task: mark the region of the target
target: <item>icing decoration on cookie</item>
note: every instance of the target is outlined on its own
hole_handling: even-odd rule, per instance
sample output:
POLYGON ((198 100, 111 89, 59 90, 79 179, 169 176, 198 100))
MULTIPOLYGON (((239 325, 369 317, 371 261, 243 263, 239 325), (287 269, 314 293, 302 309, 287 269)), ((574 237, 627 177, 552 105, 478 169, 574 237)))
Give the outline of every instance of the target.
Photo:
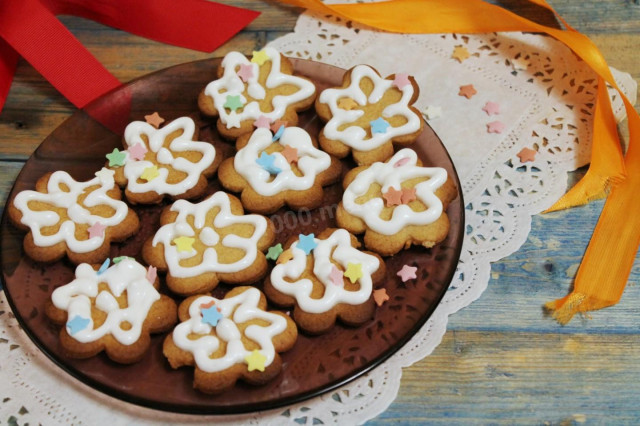
POLYGON ((257 370, 263 372, 265 369, 265 365, 266 357, 257 349, 252 351, 249 355, 245 356, 245 360, 248 365, 248 371, 257 370))
POLYGON ((349 98, 341 98, 338 102, 337 106, 341 109, 347 110, 349 111, 357 107, 358 105, 353 99, 349 98))
POLYGON ((254 131, 245 147, 239 150, 234 157, 234 167, 237 172, 244 177, 252 188, 260 195, 271 196, 286 190, 306 190, 312 187, 318 174, 329 168, 331 164, 331 157, 326 153, 314 147, 310 136, 305 130, 297 127, 286 127, 278 142, 283 148, 289 146, 297 150, 297 157, 296 164, 303 176, 297 176, 286 157, 280 152, 274 152, 268 156, 273 159, 273 167, 278 169, 277 176, 273 177, 271 172, 262 165, 258 160, 267 155, 264 151, 274 143, 271 132, 267 129, 259 128, 254 131))
POLYGON ((394 78, 393 83, 394 86, 401 90, 406 86, 411 84, 411 83, 409 79, 409 75, 406 73, 397 73, 394 78))
POLYGON ((148 281, 153 284, 155 281, 157 277, 157 268, 153 266, 149 266, 147 270, 146 276, 145 276, 148 281))
POLYGON ((378 134, 382 133, 382 134, 386 133, 387 129, 389 128, 390 124, 382 118, 380 117, 375 120, 370 122, 371 130, 372 134, 378 134))
POLYGON ((228 116, 227 127, 230 128, 241 128, 240 117, 236 112, 232 111, 233 112, 230 112, 228 116))
POLYGON ((277 131, 274 135, 272 139, 273 142, 278 141, 281 137, 284 132, 285 128, 285 127, 283 124, 277 131))
POLYGON ((319 102, 329 105, 332 117, 326 124, 323 130, 324 135, 329 139, 338 140, 348 146, 360 151, 368 151, 376 148, 396 137, 413 133, 419 130, 421 125, 421 117, 409 108, 409 104, 414 94, 414 87, 410 84, 404 86, 400 89, 395 87, 392 80, 382 78, 371 67, 364 65, 359 65, 351 70, 351 84, 345 88, 332 88, 324 90, 319 97, 319 102), (369 138, 366 129, 359 126, 349 124, 355 122, 364 115, 364 111, 358 108, 343 109, 337 103, 344 98, 350 98, 359 106, 363 106, 378 103, 387 90, 401 90, 402 98, 396 103, 386 106, 382 111, 382 119, 400 115, 407 121, 399 127, 390 127, 383 133, 373 133, 369 138), (360 83, 363 78, 370 78, 374 85, 372 93, 367 96, 360 87, 360 83))
POLYGON ((81 264, 76 268, 75 277, 73 281, 54 290, 51 297, 54 306, 67 312, 72 322, 77 317, 88 319, 88 323, 81 329, 76 328, 70 333, 75 340, 85 343, 95 341, 109 334, 123 345, 130 345, 137 341, 142 331, 142 326, 153 303, 160 298, 159 293, 145 277, 146 269, 133 259, 125 259, 105 270, 101 275, 88 264, 81 264), (95 327, 91 313, 94 308, 103 312, 106 317, 99 327, 95 327), (126 294, 126 306, 122 308, 116 298, 126 294), (126 322, 131 326, 125 330, 121 325, 126 322), (106 289, 99 285, 102 283, 106 284, 106 289))
POLYGON ((360 172, 345 190, 342 201, 344 209, 352 215, 361 218, 369 228, 376 232, 386 235, 392 235, 397 233, 405 227, 411 225, 427 225, 437 220, 443 212, 443 206, 441 201, 434 193, 447 180, 447 173, 445 169, 436 167, 423 167, 417 166, 418 157, 414 150, 407 148, 398 151, 387 163, 377 162, 360 172), (417 200, 423 203, 426 209, 422 211, 415 211, 409 206, 404 204, 395 206, 390 219, 386 220, 381 217, 381 212, 385 207, 383 197, 375 197, 361 204, 355 201, 366 193, 373 183, 380 184, 383 195, 391 188, 400 188, 403 181, 422 177, 428 179, 415 185, 417 200), (394 167, 398 162, 405 158, 409 159, 400 166, 394 167))
POLYGON ((279 243, 274 246, 270 247, 267 252, 266 257, 268 260, 277 260, 280 255, 283 252, 283 248, 281 243, 279 243))
POLYGON ((161 124, 165 122, 165 119, 160 116, 157 112, 155 112, 150 115, 145 115, 144 117, 146 122, 156 128, 156 129, 160 127, 161 124))
POLYGON ((362 264, 358 263, 353 263, 349 262, 346 271, 344 272, 344 276, 348 278, 352 283, 355 283, 358 279, 362 277, 362 264))
POLYGON ((236 111, 241 108, 242 108, 243 104, 243 101, 239 95, 228 95, 225 102, 224 107, 229 109, 232 111, 236 111))
POLYGON ((262 114, 273 121, 284 116, 285 112, 288 107, 312 96, 315 92, 315 85, 308 80, 281 72, 281 59, 280 54, 276 49, 268 47, 259 52, 255 52, 251 62, 239 52, 230 52, 224 58, 221 65, 224 69, 224 74, 220 79, 210 82, 204 90, 205 95, 211 97, 218 112, 221 122, 229 128, 228 123, 229 114, 225 109, 226 96, 239 96, 243 106, 242 110, 239 114, 239 121, 250 120, 257 120, 262 114), (295 86, 296 90, 289 94, 274 96, 271 101, 271 105, 266 111, 262 111, 259 101, 264 100, 267 96, 267 90, 274 89, 282 85, 295 86), (264 87, 259 81, 259 67, 264 64, 267 60, 271 61, 271 68, 264 87), (234 71, 242 65, 251 66, 254 74, 245 81, 234 71))
POLYGON ((274 165, 276 158, 275 154, 268 154, 264 151, 262 151, 259 157, 255 160, 257 164, 261 166, 264 170, 268 172, 275 175, 279 174, 282 170, 274 165))
POLYGON ((103 274, 109 267, 111 262, 109 258, 107 258, 102 264, 98 270, 97 273, 99 275, 103 274))
POLYGON ((397 276, 401 277, 402 282, 405 282, 411 279, 416 279, 417 277, 416 273, 417 271, 417 267, 413 266, 405 265, 398 271, 397 276))
POLYGON ((463 96, 469 99, 474 96, 477 92, 473 85, 469 84, 470 85, 466 85, 460 86, 458 96, 463 96))
POLYGON ((90 320, 79 315, 75 315, 71 320, 66 323, 66 327, 67 327, 70 335, 72 336, 84 329, 90 324, 90 320))
MULTIPOLYGON (((321 298, 311 297, 313 284, 308 278, 301 278, 307 264, 307 251, 299 247, 300 241, 294 242, 291 247, 293 257, 290 261, 276 265, 272 271, 270 278, 274 288, 279 291, 295 298, 298 305, 303 311, 311 313, 321 313, 326 312, 341 303, 356 305, 366 302, 372 294, 372 281, 371 276, 380 266, 378 258, 352 247, 350 234, 344 229, 335 230, 326 240, 315 239, 316 246, 313 250, 313 273, 325 288, 321 298), (359 265, 359 273, 354 273, 352 282, 358 282, 359 286, 357 290, 346 290, 341 281, 338 286, 336 273, 332 271, 336 265, 349 272, 349 265, 354 265, 359 265)), ((350 269, 354 272, 354 266, 350 269)))
POLYGON ((128 151, 130 158, 134 159, 135 160, 143 160, 145 155, 148 151, 148 150, 144 144, 140 143, 136 143, 136 144, 129 148, 128 151))
POLYGON ((292 251, 290 249, 286 249, 288 250, 283 251, 281 255, 278 258, 276 263, 278 264, 285 263, 292 259, 293 257, 292 251))
POLYGON ((393 167, 400 167, 406 164, 410 161, 410 158, 408 157, 405 157, 401 158, 394 163, 393 162, 393 167))
POLYGON ((503 132, 506 127, 507 126, 503 123, 499 121, 494 121, 487 124, 487 132, 490 133, 494 133, 499 134, 503 132))
POLYGON ((264 358, 263 366, 269 366, 273 361, 276 354, 272 339, 286 330, 288 322, 280 315, 262 310, 258 306, 261 294, 259 290, 251 287, 245 291, 232 297, 219 300, 209 296, 198 297, 189 307, 189 319, 177 325, 173 332, 172 337, 175 344, 181 349, 192 353, 197 367, 205 372, 213 372, 225 370, 238 363, 249 363, 246 358, 251 355, 253 350, 248 350, 241 339, 243 334, 255 344, 259 345, 259 352, 264 358), (201 305, 213 300, 220 311, 221 317, 215 327, 202 321, 201 316, 201 305), (210 357, 221 347, 221 339, 225 344, 226 350, 222 356, 214 358, 210 357), (260 322, 243 327, 239 326, 250 321, 260 322))
POLYGON ((271 124, 271 120, 267 117, 263 115, 261 115, 254 121, 253 125, 257 128, 265 128, 269 129, 271 124))
POLYGON ((245 64, 241 64, 240 66, 240 70, 238 71, 238 75, 243 81, 244 82, 248 82, 250 78, 254 77, 253 68, 251 65, 245 64))
POLYGON ((385 302, 389 300, 390 298, 387 293, 386 289, 382 288, 383 289, 378 289, 373 291, 373 296, 375 301, 378 306, 382 306, 385 302))
POLYGON ((153 191, 159 194, 179 195, 184 193, 196 185, 202 173, 213 163, 216 153, 215 148, 209 143, 191 140, 195 133, 195 123, 190 117, 179 117, 160 129, 156 129, 148 123, 137 121, 131 123, 126 127, 124 137, 126 145, 130 148, 140 144, 153 153, 158 164, 146 160, 136 161, 129 151, 124 166, 124 174, 127 180, 127 189, 134 193, 144 193, 153 191), (201 157, 196 163, 178 155, 187 151, 193 151, 201 153, 201 157), (185 177, 177 182, 169 182, 169 168, 178 172, 185 177), (167 139, 173 132, 181 132, 181 134, 173 139, 167 148, 164 143, 167 139), (156 167, 157 176, 146 174, 149 180, 144 179, 145 170, 156 167))
POLYGON ((246 215, 236 215, 231 212, 229 196, 221 191, 215 193, 207 199, 195 204, 185 200, 178 200, 171 207, 171 211, 179 213, 175 221, 164 225, 158 230, 152 241, 153 247, 162 242, 164 249, 164 255, 170 274, 175 277, 182 278, 192 277, 209 272, 218 272, 225 273, 242 271, 254 263, 258 250, 258 242, 267 230, 267 220, 262 216, 254 214, 246 215), (183 265, 182 261, 197 255, 199 250, 180 251, 177 246, 170 243, 180 236, 197 238, 198 244, 203 246, 202 261, 198 264, 190 266, 183 265), (252 225, 253 231, 249 237, 232 234, 222 236, 218 234, 220 229, 237 224, 247 224, 252 225), (216 249, 223 250, 227 248, 241 249, 244 253, 243 257, 232 263, 220 263, 216 249), (208 212, 214 209, 219 210, 212 222, 206 219, 208 212))
POLYGON ((104 233, 107 227, 100 222, 98 221, 88 228, 87 230, 89 233, 89 238, 100 237, 104 237, 104 233))
POLYGON ((98 222, 107 227, 118 226, 127 216, 129 208, 124 202, 110 197, 107 192, 115 187, 114 174, 112 170, 103 169, 95 178, 85 182, 77 182, 67 173, 63 171, 58 171, 52 174, 48 180, 46 193, 29 190, 20 192, 14 199, 14 205, 22 214, 21 223, 29 227, 32 233, 34 242, 38 247, 49 247, 64 241, 70 249, 77 253, 85 253, 98 249, 104 242, 105 234, 86 239, 76 239, 76 228, 80 225, 92 226, 98 222), (111 216, 107 217, 91 213, 90 207, 108 206, 112 211, 111 216), (31 202, 45 204, 49 209, 32 210, 31 202), (43 234, 43 229, 51 227, 59 223, 58 232, 43 234), (66 217, 63 221, 57 210, 64 210, 66 217), (79 203, 81 197, 85 198, 79 203))
POLYGON ((298 248, 304 251, 306 255, 310 254, 317 246, 317 241, 316 243, 315 235, 312 233, 308 235, 299 234, 299 239, 297 245, 298 248))
POLYGON ((394 206, 402 204, 402 191, 396 189, 392 187, 391 187, 384 193, 383 194, 383 198, 384 198, 386 202, 386 206, 394 206))
POLYGON ((154 165, 149 167, 145 168, 140 176, 140 179, 146 180, 148 182, 152 181, 160 175, 159 171, 157 166, 154 165))
POLYGON ((124 152, 119 150, 118 148, 114 148, 112 152, 107 154, 106 153, 106 157, 109 161, 108 163, 109 167, 118 167, 123 166, 126 158, 126 153, 124 152))

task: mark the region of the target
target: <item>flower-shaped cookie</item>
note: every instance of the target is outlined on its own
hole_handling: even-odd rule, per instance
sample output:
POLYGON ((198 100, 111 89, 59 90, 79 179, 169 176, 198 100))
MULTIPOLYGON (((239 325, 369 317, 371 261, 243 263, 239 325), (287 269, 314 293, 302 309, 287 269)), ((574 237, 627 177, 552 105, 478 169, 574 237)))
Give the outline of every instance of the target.
POLYGON ((431 247, 444 239, 448 233, 449 221, 445 211, 448 205, 457 195, 455 184, 448 178, 446 170, 436 167, 421 167, 416 151, 406 148, 399 151, 385 163, 377 162, 369 166, 362 166, 351 170, 345 177, 343 184, 345 188, 343 198, 338 207, 336 217, 338 225, 356 234, 365 232, 364 241, 366 247, 382 255, 392 255, 413 244, 431 247))
POLYGON ((358 250, 359 243, 356 238, 343 229, 326 229, 316 238, 313 234, 300 236, 287 244, 288 249, 279 255, 278 262, 265 282, 264 291, 270 301, 280 306, 294 306, 293 315, 294 320, 302 330, 314 334, 326 332, 334 325, 337 319, 348 325, 354 326, 361 325, 372 318, 375 310, 375 305, 372 293, 374 287, 385 278, 385 264, 377 254, 358 250))
POLYGON ((195 367, 194 380, 194 387, 206 393, 218 393, 234 385, 238 379, 257 385, 263 384, 277 376, 283 366, 279 353, 289 350, 294 344, 297 338, 297 328, 291 319, 283 313, 266 310, 267 304, 264 296, 258 289, 251 287, 235 287, 221 300, 205 295, 188 297, 179 307, 179 318, 181 322, 165 340, 163 348, 164 353, 173 369, 186 365, 195 367))
POLYGON ((394 150, 393 143, 405 145, 413 142, 423 130, 424 124, 420 112, 411 105, 418 99, 419 89, 414 79, 406 74, 395 74, 383 79, 376 70, 366 65, 359 65, 346 72, 341 87, 325 89, 318 97, 315 105, 317 113, 326 123, 319 137, 320 146, 329 153, 339 158, 343 158, 351 152, 355 161, 360 165, 368 165, 378 161, 384 161, 393 155, 394 150))
POLYGON ((164 210, 160 219, 161 226, 154 236, 146 241, 142 250, 143 257, 147 263, 156 267, 161 271, 167 271, 167 284, 173 292, 183 295, 191 295, 209 291, 216 287, 219 281, 231 284, 250 284, 262 278, 267 273, 267 262, 263 252, 271 245, 275 237, 274 226, 268 218, 256 214, 244 215, 242 205, 238 199, 223 192, 217 192, 206 199, 196 204, 183 200, 178 200, 169 208, 164 210))
POLYGON ((235 192, 241 192, 241 200, 247 210, 264 214, 271 213, 277 210, 285 204, 294 209, 306 208, 311 209, 319 206, 323 199, 323 187, 338 181, 341 173, 341 163, 335 158, 316 148, 309 134, 303 129, 296 127, 283 127, 274 135, 268 128, 258 128, 253 133, 244 135, 237 140, 237 152, 234 158, 227 159, 221 164, 218 174, 221 184, 226 188, 235 192))
POLYGON ((125 151, 115 150, 107 155, 108 166, 114 169, 116 182, 122 187, 126 187, 125 194, 128 200, 133 203, 152 204, 159 203, 166 196, 176 199, 192 199, 203 195, 207 187, 207 178, 213 175, 219 163, 214 146, 207 142, 196 141, 197 133, 194 121, 188 117, 181 117, 158 129, 146 122, 134 121, 126 127, 124 135, 125 151))
POLYGON ((223 136, 234 139, 244 133, 252 131, 256 120, 267 120, 272 123, 278 120, 285 120, 292 126, 298 123, 297 111, 304 110, 314 103, 316 92, 315 85, 306 78, 293 75, 293 67, 290 61, 274 48, 268 47, 254 53, 251 60, 238 52, 230 52, 224 58, 218 70, 218 79, 210 82, 200 94, 198 102, 200 109, 205 115, 218 117, 217 128, 223 136))
POLYGON ((8 207, 9 217, 16 226, 28 232, 24 240, 24 250, 28 256, 38 261, 49 262, 61 259, 66 254, 73 263, 100 263, 109 256, 111 241, 123 241, 137 231, 139 223, 136 213, 120 200, 121 192, 114 182, 113 171, 103 168, 90 181, 78 182, 63 170, 45 175, 38 180, 34 191, 28 190, 18 193, 8 207))
POLYGON ((76 268, 74 281, 55 289, 46 308, 46 314, 54 322, 65 326, 60 330, 60 340, 66 354, 75 358, 87 358, 95 355, 104 350, 109 357, 116 362, 128 364, 139 361, 145 354, 150 344, 150 333, 158 333, 171 329, 177 321, 177 308, 175 302, 167 296, 158 293, 159 282, 156 276, 131 258, 116 258, 111 267, 107 261, 98 269, 88 264, 81 264, 76 268))

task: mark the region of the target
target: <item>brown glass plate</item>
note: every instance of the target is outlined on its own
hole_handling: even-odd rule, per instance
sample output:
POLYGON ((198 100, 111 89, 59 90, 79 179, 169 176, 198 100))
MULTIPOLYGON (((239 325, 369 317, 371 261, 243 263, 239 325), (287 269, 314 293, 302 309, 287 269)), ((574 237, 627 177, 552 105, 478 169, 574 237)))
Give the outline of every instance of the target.
MULTIPOLYGON (((15 315, 25 331, 39 348, 69 374, 100 391, 125 401, 162 410, 191 413, 228 414, 270 409, 298 402, 334 389, 372 369, 393 354, 415 334, 431 315, 447 290, 455 271, 461 249, 464 230, 464 204, 461 193, 448 208, 451 225, 448 238, 433 249, 415 247, 386 259, 388 274, 384 285, 391 299, 377 309, 374 319, 358 329, 337 325, 327 334, 314 337, 301 335, 294 348, 283 355, 283 372, 266 386, 254 387, 239 383, 231 390, 216 396, 202 394, 192 388, 193 368, 171 369, 162 354, 163 336, 153 336, 151 349, 141 362, 128 366, 114 364, 103 354, 84 361, 64 357, 58 342, 58 328, 50 324, 43 312, 44 303, 54 289, 72 280, 75 267, 65 260, 49 265, 40 264, 25 257, 22 250, 23 234, 8 223, 6 214, 2 217, 0 256, 5 292, 15 315), (405 264, 418 266, 418 278, 403 284, 396 273, 405 264)), ((191 115, 201 127, 200 140, 211 140, 226 157, 232 154, 233 146, 220 140, 213 124, 202 119, 197 113, 197 94, 213 78, 220 58, 176 66, 144 77, 100 98, 83 111, 77 112, 47 137, 27 162, 16 181, 9 199, 21 190, 33 189, 37 179, 48 171, 65 170, 78 180, 87 180, 104 164, 105 154, 121 146, 121 134, 127 124, 155 111, 168 120, 184 115, 191 115)), ((324 207, 310 212, 296 213, 284 209, 271 216, 278 230, 278 242, 284 242, 291 235, 320 231, 329 226, 335 226, 334 213, 342 192, 340 183, 325 190, 324 207)), ((426 166, 443 166, 460 186, 453 164, 440 140, 428 126, 413 146, 426 166)), ((136 207, 142 223, 141 231, 126 243, 112 246, 111 257, 125 255, 137 257, 142 242, 156 230, 162 206, 136 207)), ((344 70, 323 64, 304 60, 293 60, 296 72, 315 81, 318 91, 341 84, 344 70)), ((322 124, 312 110, 301 115, 300 125, 316 136, 322 124)), ((214 177, 209 188, 210 193, 220 189, 214 177)), ((219 297, 228 289, 221 285, 214 294, 219 297)), ((345 170, 354 165, 345 161, 345 170)))

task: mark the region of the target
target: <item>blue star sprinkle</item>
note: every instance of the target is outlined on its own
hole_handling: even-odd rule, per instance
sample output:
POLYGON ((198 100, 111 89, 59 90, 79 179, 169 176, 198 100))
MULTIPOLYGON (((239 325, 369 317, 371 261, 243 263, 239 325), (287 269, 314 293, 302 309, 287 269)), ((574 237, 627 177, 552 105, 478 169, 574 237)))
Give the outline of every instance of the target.
POLYGON ((202 322, 210 325, 214 327, 218 324, 219 320, 223 318, 223 315, 220 313, 215 305, 205 308, 201 309, 202 317, 202 322))
POLYGON ((277 167, 273 164, 276 158, 275 154, 267 154, 264 150, 258 159, 256 159, 256 163, 260 165, 260 166, 271 174, 277 174, 281 172, 281 169, 277 167))
POLYGON ((97 272, 98 275, 100 275, 106 271, 109 268, 110 264, 110 260, 108 257, 101 266, 97 272))
POLYGON ((311 252, 317 245, 315 241, 315 237, 313 233, 307 235, 299 234, 299 240, 296 247, 304 251, 308 256, 311 252))
POLYGON ((390 124, 381 117, 380 117, 375 120, 370 122, 371 130, 372 134, 381 133, 386 133, 387 129, 390 125, 390 124))
POLYGON ((66 326, 69 330, 70 335, 73 335, 87 327, 90 321, 89 319, 76 315, 74 318, 67 322, 66 326))
POLYGON ((285 128, 284 124, 283 126, 282 124, 275 134, 272 139, 272 142, 278 141, 281 137, 284 132, 285 128))

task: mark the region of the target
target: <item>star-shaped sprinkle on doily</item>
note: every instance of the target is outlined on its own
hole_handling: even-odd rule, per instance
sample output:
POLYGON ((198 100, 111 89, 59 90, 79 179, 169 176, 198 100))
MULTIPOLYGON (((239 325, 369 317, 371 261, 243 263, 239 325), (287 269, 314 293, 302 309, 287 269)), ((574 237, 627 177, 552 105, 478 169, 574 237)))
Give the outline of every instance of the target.
POLYGON ((263 372, 265 369, 266 356, 262 354, 258 349, 254 349, 251 353, 245 356, 245 360, 248 365, 248 371, 259 370, 257 371, 263 372))
POLYGON ((284 157, 287 161, 290 164, 298 161, 298 152, 297 148, 295 148, 289 145, 286 145, 282 151, 280 152, 284 157))
POLYGON ((276 156, 273 154, 267 154, 264 150, 260 155, 260 157, 256 159, 256 163, 271 174, 277 174, 281 172, 281 169, 275 166, 274 163, 276 156))
POLYGON ((266 255, 266 259, 276 261, 283 251, 283 248, 281 243, 279 243, 275 245, 271 247, 270 246, 266 255))
POLYGON ((104 232, 107 227, 107 226, 98 221, 91 225, 87 230, 89 234, 89 239, 96 237, 104 237, 104 232))
POLYGON ((86 328, 89 324, 90 320, 79 315, 75 315, 71 320, 66 323, 67 328, 69 329, 69 335, 73 335, 82 330, 86 328))
POLYGON ((139 142, 134 145, 128 149, 129 157, 135 160, 143 160, 148 150, 144 144, 139 142))
POLYGON ((227 108, 231 110, 231 111, 235 111, 243 106, 242 100, 240 96, 241 95, 227 95, 225 102, 223 105, 224 108, 227 108))
POLYGON ((177 248, 178 252, 187 252, 193 250, 193 245, 195 241, 195 238, 191 237, 184 236, 180 236, 180 237, 175 238, 174 237, 173 242, 177 248))
POLYGON ((153 284, 155 281, 157 277, 157 267, 151 266, 149 266, 147 270, 146 276, 145 276, 148 281, 153 284))
POLYGON ((402 192, 401 190, 397 190, 392 187, 388 187, 390 188, 386 192, 382 194, 386 202, 386 206, 388 207, 402 204, 402 192))
POLYGON ((244 81, 242 82, 247 82, 250 78, 254 77, 253 67, 249 64, 240 64, 240 68, 238 72, 237 73, 239 77, 244 81))
POLYGON ((358 103, 353 100, 352 98, 344 97, 339 100, 337 104, 338 108, 346 110, 351 110, 357 107, 358 107, 358 103))
POLYGON ((532 162, 535 160, 535 155, 536 157, 537 152, 536 150, 525 147, 520 151, 517 155, 520 160, 521 163, 532 162))
POLYGON ((156 129, 160 127, 161 124, 165 122, 165 119, 160 116, 157 112, 155 112, 147 116, 146 114, 144 117, 146 122, 156 128, 156 129))
POLYGON ((490 133, 494 133, 499 134, 501 133, 505 130, 506 126, 505 124, 499 121, 492 121, 494 122, 487 123, 487 132, 490 133))
POLYGON ((485 106, 481 109, 485 112, 490 116, 492 115, 496 115, 500 114, 500 106, 498 103, 489 101, 484 105, 485 106))
POLYGON ((528 69, 529 63, 523 58, 519 58, 512 60, 512 66, 515 71, 523 71, 528 69))
POLYGON ((351 283, 355 283, 357 280, 363 276, 362 269, 362 264, 358 263, 350 263, 350 261, 347 265, 347 268, 345 272, 344 271, 344 276, 348 278, 351 282, 351 283))
POLYGON ((429 105, 422 111, 424 116, 428 120, 433 120, 433 119, 441 117, 442 113, 442 108, 439 106, 429 105))
POLYGON ((469 58, 471 56, 467 48, 463 46, 455 46, 455 47, 452 54, 452 58, 457 60, 457 61, 461 63, 465 60, 469 58))
POLYGON ((157 165, 152 165, 154 166, 147 167, 144 169, 140 176, 140 178, 147 181, 151 181, 159 176, 159 171, 157 165))
POLYGON ((253 125, 257 128, 270 128, 271 123, 271 119, 264 115, 260 115, 254 122, 253 125))
POLYGON ((259 66, 263 65, 266 61, 270 60, 269 55, 268 57, 267 53, 263 50, 259 51, 253 51, 252 56, 251 62, 254 63, 258 64, 259 66))
POLYGON ((317 245, 315 241, 315 237, 314 233, 312 233, 307 235, 299 234, 299 240, 296 247, 304 251, 306 255, 309 255, 311 252, 317 245))
POLYGON ((202 322, 211 326, 216 327, 219 321, 223 316, 215 305, 215 304, 201 309, 202 318, 202 322))
POLYGON ((382 306, 385 302, 389 300, 390 298, 385 288, 381 288, 373 291, 373 296, 377 306, 382 306))
POLYGON ((402 188, 401 195, 401 200, 402 204, 407 204, 411 202, 412 201, 416 200, 416 189, 417 188, 414 187, 410 188, 402 188))
POLYGON ((397 277, 398 275, 401 279, 403 283, 411 279, 413 279, 417 278, 416 271, 417 273, 417 267, 413 266, 405 265, 397 272, 397 277))
POLYGON ((106 271, 109 267, 111 263, 111 261, 108 257, 99 268, 97 272, 97 275, 100 275, 106 271))
POLYGON ((118 167, 123 166, 126 158, 126 153, 122 151, 121 152, 118 148, 114 148, 112 152, 107 154, 106 153, 106 157, 109 161, 108 163, 109 167, 118 167))
POLYGON ((371 133, 373 134, 382 133, 380 134, 386 133, 387 130, 390 125, 388 122, 381 117, 380 117, 375 120, 370 122, 371 129, 371 133))
POLYGON ((463 85, 459 87, 459 91, 458 95, 466 97, 467 99, 471 99, 477 92, 472 83, 467 85, 463 85))
POLYGON ((396 73, 392 84, 401 90, 406 86, 411 84, 410 80, 409 79, 409 75, 406 73, 396 73))
POLYGON ((332 268, 329 277, 330 280, 334 285, 342 287, 344 286, 344 275, 343 271, 338 268, 334 265, 332 265, 332 268))

